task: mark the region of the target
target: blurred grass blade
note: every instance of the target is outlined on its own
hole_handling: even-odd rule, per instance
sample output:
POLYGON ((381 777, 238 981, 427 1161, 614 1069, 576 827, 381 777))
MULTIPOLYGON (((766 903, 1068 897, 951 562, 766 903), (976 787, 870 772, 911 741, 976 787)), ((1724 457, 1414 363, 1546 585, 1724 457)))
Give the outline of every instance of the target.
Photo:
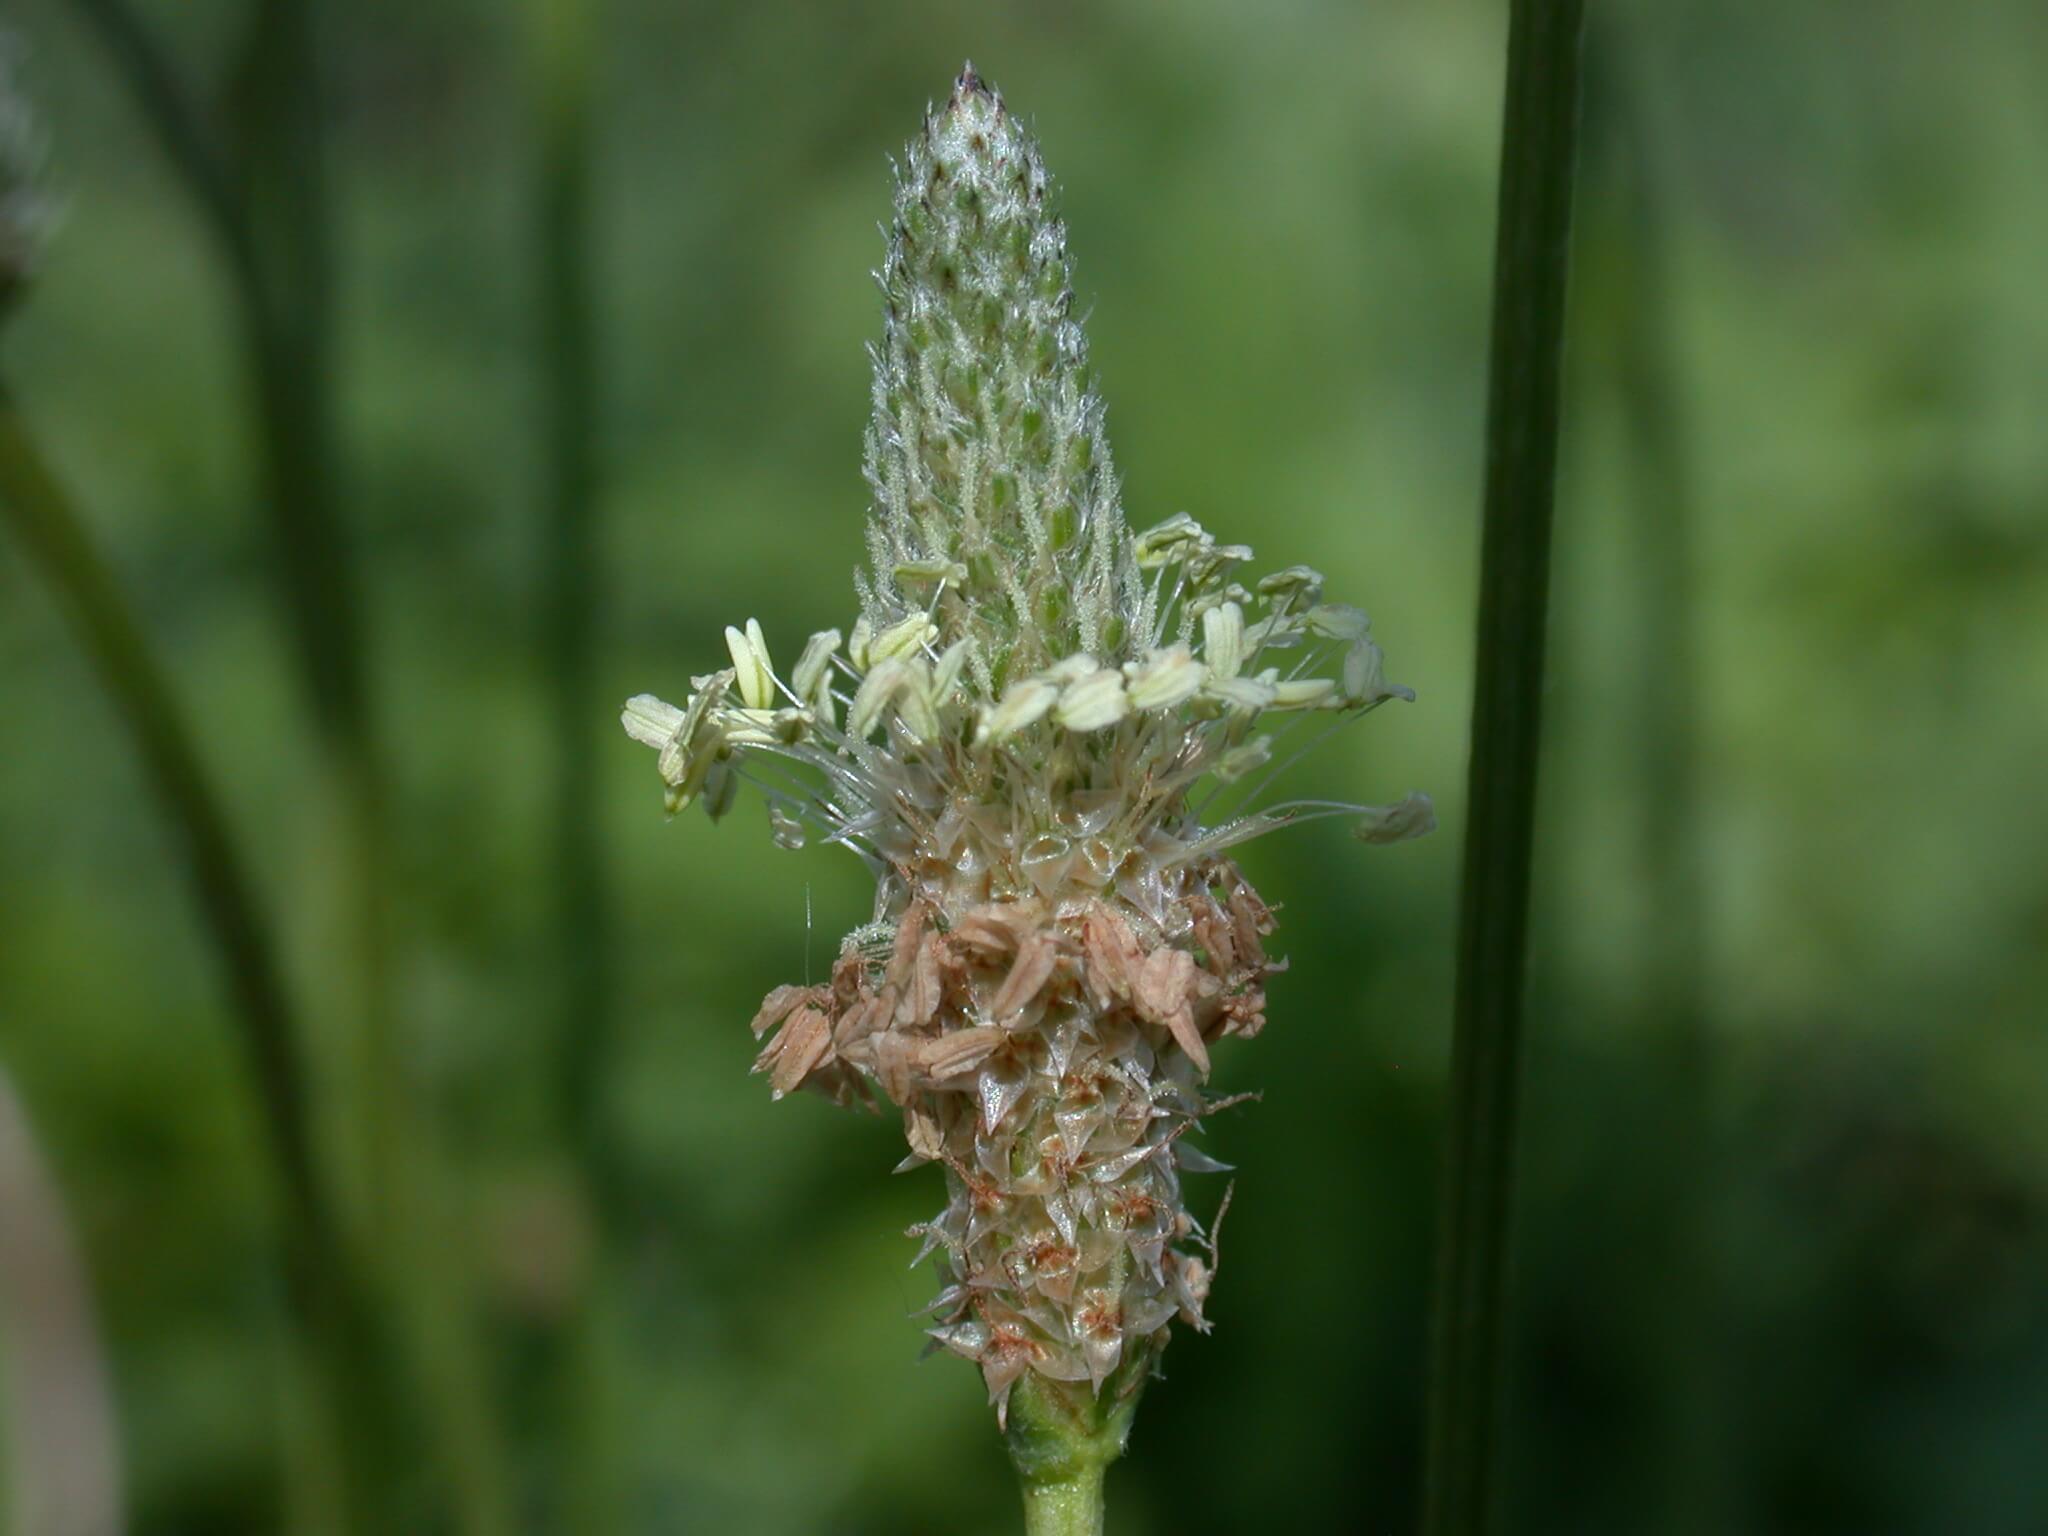
POLYGON ((542 544, 545 600, 545 667, 558 753, 552 819, 556 936, 563 962, 557 1040, 563 1124, 602 1212, 614 1192, 600 1102, 613 1013, 608 902, 597 827, 596 756, 600 707, 593 685, 598 547, 598 372, 592 303, 590 109, 595 22, 591 0, 535 0, 538 145, 537 225, 547 497, 542 544))
POLYGON ((126 0, 75 0, 97 31, 109 56, 124 77, 162 151, 196 201, 210 231, 244 288, 260 287, 260 273, 253 239, 234 183, 164 54, 126 0))
POLYGON ((551 817, 554 951, 559 960, 553 1058, 560 1127, 596 1237, 577 1292, 569 1295, 546 1343, 553 1401, 535 1430, 556 1450, 550 1462, 564 1470, 554 1497, 556 1524, 595 1535, 621 1526, 617 1353, 609 1347, 617 1295, 611 1258, 624 1214, 624 1182, 605 1116, 604 1094, 613 1053, 612 919, 598 824, 597 746, 603 735, 592 726, 610 715, 595 687, 600 511, 600 371, 594 302, 592 191, 592 103, 602 7, 594 0, 531 0, 533 120, 537 131, 534 204, 541 385, 539 435, 547 458, 540 546, 543 594, 542 669, 557 755, 551 817))
POLYGON ((1477 655, 1459 945, 1448 1152, 1440 1213, 1430 1372, 1424 1529, 1428 1536, 1465 1536, 1488 1529, 1494 1493, 1503 1356, 1506 1251, 1510 1212, 1552 517, 1561 392, 1563 327, 1575 149, 1582 0, 1513 0, 1502 143, 1489 385, 1477 655))
POLYGON ((166 158, 193 198, 231 271, 262 427, 265 506, 274 524, 287 621, 320 726, 351 760, 370 753, 370 724, 355 580, 337 513, 327 385, 331 302, 324 165, 320 147, 320 90, 310 12, 303 0, 256 0, 242 65, 238 109, 244 153, 240 162, 226 160, 182 88, 165 52, 126 0, 77 0, 128 84, 166 158))
MULTIPOLYGON (((369 1317, 338 1236, 315 1160, 309 1094, 299 1032, 265 918, 167 677, 155 659, 111 571, 34 444, 10 398, 0 393, 0 511, 54 588, 103 686, 135 741, 149 784, 182 845, 202 914, 229 986, 260 1109, 260 1120, 281 1193, 287 1297, 302 1339, 317 1352, 307 1363, 326 1408, 326 1454, 343 1463, 366 1455, 379 1437, 362 1435, 374 1412, 376 1359, 364 1336, 369 1317)), ((373 1476, 367 1469, 341 1467, 340 1485, 359 1494, 373 1476)))
POLYGON ((1696 735, 1698 704, 1693 490, 1685 453, 1670 326, 1664 211, 1649 146, 1649 128, 1615 29, 1596 25, 1589 34, 1586 64, 1586 159, 1589 184, 1597 177, 1611 201, 1614 217, 1600 297, 1608 328, 1597 338, 1624 427, 1635 566, 1632 597, 1639 628, 1633 714, 1645 808, 1644 869, 1654 921, 1644 962, 1661 1014, 1693 1032, 1703 987, 1703 917, 1696 838, 1700 792, 1696 735))
POLYGON ((281 609, 347 826, 348 882, 362 1026, 356 1031, 362 1100, 356 1117, 369 1207, 382 1213, 393 1195, 397 1073, 383 898, 389 855, 384 780, 369 701, 355 575, 337 505, 329 384, 331 291, 324 165, 320 142, 320 86, 310 10, 304 0, 255 0, 238 74, 239 162, 226 159, 186 95, 163 48, 126 0, 79 0, 219 246, 233 281, 257 419, 263 506, 270 519, 281 609))
POLYGON ((235 156, 222 159, 183 95, 162 49, 125 0, 81 0, 220 244, 234 278, 258 420, 264 500, 272 524, 281 602, 334 786, 343 829, 343 885, 352 931, 344 968, 356 1091, 347 1121, 377 1279, 401 1301, 428 1379, 426 1405, 453 1473, 445 1495, 469 1536, 494 1536, 512 1521, 490 1406, 494 1396, 463 1298, 468 1274, 461 1249, 441 1241, 447 1215, 429 1126, 414 1110, 401 1066, 387 927, 393 855, 386 771, 370 698, 358 580, 340 512, 332 391, 332 245, 324 136, 324 84, 315 0, 253 0, 229 97, 235 156))
POLYGON ((240 219, 255 261, 239 290, 262 453, 263 500, 272 521, 281 603, 297 649, 302 680, 331 766, 345 837, 344 892, 350 908, 356 1085, 357 1162, 379 1245, 397 1237, 407 1135, 386 923, 391 850, 386 776, 370 701, 356 566, 342 522, 331 387, 333 311, 330 218, 322 124, 324 86, 310 0, 255 0, 232 90, 240 219))
POLYGON ((1645 1234, 1670 1282, 1662 1296, 1664 1379, 1685 1388, 1665 1393, 1659 1412, 1661 1528, 1677 1536, 1707 1536, 1743 1525, 1727 1501, 1727 1373, 1719 1354, 1722 1255, 1710 1236, 1718 1213, 1716 1069, 1707 1020, 1706 960, 1708 927, 1700 838, 1698 578, 1694 548, 1696 497, 1687 457, 1670 299, 1666 201, 1659 183, 1650 98, 1641 86, 1640 44, 1617 20, 1592 25, 1587 43, 1585 155, 1588 183, 1602 186, 1610 213, 1602 239, 1584 242, 1601 260, 1599 290, 1605 326, 1595 337, 1622 424, 1631 515, 1636 690, 1631 716, 1639 751, 1643 887, 1652 916, 1641 961, 1641 1005, 1660 1049, 1658 1079, 1642 1086, 1662 1104, 1660 1147, 1644 1149, 1661 1181, 1662 1230, 1645 1234))

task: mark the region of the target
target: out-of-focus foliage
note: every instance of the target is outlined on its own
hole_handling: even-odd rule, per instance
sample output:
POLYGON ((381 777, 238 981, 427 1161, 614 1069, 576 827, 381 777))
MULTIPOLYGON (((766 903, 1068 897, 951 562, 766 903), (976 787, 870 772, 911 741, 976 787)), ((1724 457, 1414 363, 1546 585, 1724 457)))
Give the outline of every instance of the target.
MULTIPOLYGON (((1245 862, 1282 917, 1270 1034, 1255 1059, 1219 1052, 1220 1081, 1266 1097, 1217 1121, 1208 1145, 1241 1167, 1208 1338, 1181 1344, 1111 1485, 1120 1531, 1405 1529, 1414 1517, 1429 1228, 1446 1051, 1503 6, 1479 1, 979 7, 608 6, 596 209, 604 387, 604 692, 584 719, 545 714, 527 77, 515 6, 363 0, 328 7, 347 509, 368 584, 378 709, 397 754, 401 1027, 449 1231, 436 1256, 474 1315, 525 1507, 559 1529, 574 1457, 535 1342, 603 1297, 598 1400, 633 1531, 994 1532, 1014 1528, 1013 1490, 971 1369, 918 1356, 905 1226, 938 1206, 935 1176, 888 1177, 897 1128, 766 1098, 743 1024, 769 984, 821 976, 866 899, 851 861, 687 817, 662 830, 656 776, 614 724, 618 699, 683 677, 737 614, 786 634, 847 606, 865 498, 858 471, 889 156, 968 55, 1035 123, 1059 179, 1132 520, 1189 510, 1221 536, 1303 553, 1372 610, 1420 704, 1345 734, 1295 779, 1352 799, 1432 789, 1445 835, 1375 858, 1317 828, 1266 840, 1245 862), (603 846, 616 890, 621 1015, 602 1082, 627 1191, 601 1248, 551 1116, 548 772, 566 732, 603 736, 603 846)), ((1512 1499, 1521 1531, 2035 1532, 2048 1526, 2048 825, 2036 789, 2048 740, 2048 14, 2030 0, 1811 6, 1644 0, 1595 8, 1602 72, 1624 90, 1591 105, 1572 352, 1523 1188, 1512 1499), (1644 551, 1663 511, 1684 519, 1692 579, 1653 588, 1644 551), (1655 640, 1690 620, 1690 682, 1655 640)), ((137 1528, 207 1534, 276 1528, 277 1329, 268 1181, 218 979, 139 775, 32 569, 0 541, 0 1045, 80 1223, 114 1360, 137 1528)), ((348 957, 327 873, 338 836, 274 607, 227 296, 200 229, 69 5, 16 6, 67 218, 0 362, 117 560, 192 708, 283 929, 344 1146, 348 957)), ((231 7, 146 6, 196 80, 220 72, 231 7)))

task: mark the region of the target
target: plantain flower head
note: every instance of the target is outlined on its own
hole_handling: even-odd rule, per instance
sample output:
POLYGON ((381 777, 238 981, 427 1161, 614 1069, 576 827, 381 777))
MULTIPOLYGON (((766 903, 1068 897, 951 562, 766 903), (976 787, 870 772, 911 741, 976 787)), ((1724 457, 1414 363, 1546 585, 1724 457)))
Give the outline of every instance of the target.
POLYGON ((1127 525, 1073 293, 1065 232, 1036 143, 970 65, 906 151, 879 281, 884 314, 863 463, 873 502, 851 626, 774 643, 753 620, 725 629, 726 665, 694 677, 680 705, 643 694, 625 705, 625 731, 653 751, 671 813, 697 802, 721 818, 746 779, 766 798, 773 841, 788 848, 815 839, 853 849, 877 878, 874 919, 848 935, 828 983, 776 987, 752 1022, 774 1096, 805 1088, 845 1105, 891 1105, 902 1114, 911 1166, 939 1165, 946 1206, 912 1231, 943 1272, 929 1335, 979 1365, 999 1413, 1024 1378, 1134 1398, 1177 1320, 1203 1330, 1215 1243, 1182 1200, 1181 1174, 1221 1168, 1193 1146, 1215 1047, 1264 1027, 1272 913, 1230 857, 1240 843, 1286 823, 1348 816, 1366 842, 1398 841, 1434 826, 1426 796, 1381 806, 1263 800, 1297 733, 1348 722, 1409 691, 1388 683, 1365 613, 1325 599, 1323 576, 1303 564, 1255 574, 1252 554, 1181 513, 1135 535, 1127 525))

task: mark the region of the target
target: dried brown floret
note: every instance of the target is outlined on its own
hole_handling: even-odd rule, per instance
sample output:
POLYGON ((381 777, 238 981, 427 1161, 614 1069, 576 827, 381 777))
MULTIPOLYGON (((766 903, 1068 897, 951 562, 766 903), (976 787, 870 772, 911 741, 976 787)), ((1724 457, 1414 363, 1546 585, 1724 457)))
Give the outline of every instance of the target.
POLYGON ((817 1007, 807 1003, 790 1014, 777 1034, 755 1060, 754 1071, 770 1071, 774 1095, 779 1098, 798 1087, 810 1072, 825 1062, 832 1052, 831 1024, 827 1015, 817 1007))
POLYGON ((1061 946, 1056 935, 1037 929, 1022 938, 1016 959, 990 1004, 991 1015, 1000 1023, 1012 1026, 1030 1004, 1035 1001, 1052 977, 1060 962, 1061 946))
POLYGON ((783 985, 775 988, 768 995, 749 1026, 757 1037, 784 1020, 798 1005, 814 993, 814 989, 795 985, 783 985))

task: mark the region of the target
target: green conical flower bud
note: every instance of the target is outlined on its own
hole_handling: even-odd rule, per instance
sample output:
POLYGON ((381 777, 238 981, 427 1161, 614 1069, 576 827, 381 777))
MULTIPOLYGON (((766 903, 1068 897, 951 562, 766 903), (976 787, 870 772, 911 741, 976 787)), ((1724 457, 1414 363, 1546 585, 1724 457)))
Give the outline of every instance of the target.
POLYGON ((1034 140, 970 65, 906 151, 895 199, 895 220, 878 280, 884 296, 884 336, 874 351, 873 420, 867 436, 865 470, 873 492, 865 612, 878 630, 909 612, 931 611, 945 645, 969 639, 970 672, 984 694, 1076 651, 1119 661, 1140 629, 1143 589, 1132 561, 1099 401, 1088 375, 1085 334, 1076 317, 1064 226, 1053 209, 1054 192, 1034 140))

